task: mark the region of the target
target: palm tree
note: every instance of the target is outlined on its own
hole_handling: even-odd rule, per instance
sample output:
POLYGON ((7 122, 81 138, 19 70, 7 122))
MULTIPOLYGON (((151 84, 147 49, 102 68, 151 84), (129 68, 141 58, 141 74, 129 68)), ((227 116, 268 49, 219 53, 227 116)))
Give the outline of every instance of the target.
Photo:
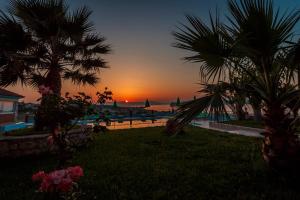
POLYGON ((177 109, 177 113, 174 118, 170 120, 170 121, 167 125, 167 131, 170 134, 177 134, 182 132, 182 128, 186 125, 195 117, 201 112, 208 113, 209 117, 213 120, 218 121, 230 118, 227 112, 226 108, 226 104, 230 101, 228 96, 226 92, 229 88, 229 83, 221 82, 217 84, 204 84, 202 89, 197 92, 202 93, 204 96, 194 100, 184 103, 177 109))
MULTIPOLYGON (((75 84, 86 84, 95 85, 98 81, 97 73, 103 68, 107 68, 107 64, 99 55, 110 53, 110 46, 103 43, 106 39, 92 32, 94 27, 90 20, 91 11, 85 7, 80 8, 72 12, 69 9, 64 0, 11 0, 9 11, 13 17, 8 17, 3 11, 1 17, 0 26, 1 34, 3 38, 15 36, 13 28, 5 29, 7 26, 19 28, 17 33, 25 35, 17 39, 22 44, 21 48, 9 49, 4 45, 0 47, 1 52, 5 52, 3 58, 7 61, 0 65, 0 86, 4 86, 13 85, 19 82, 23 84, 35 87, 43 85, 50 88, 56 95, 61 96, 62 80, 70 80, 75 84)), ((44 125, 41 115, 37 112, 35 125, 37 129, 42 129, 44 125)), ((44 97, 41 102, 41 106, 45 104, 44 97)))
POLYGON ((118 107, 116 99, 113 103, 113 108, 117 108, 118 107))
POLYGON ((150 103, 148 99, 146 99, 145 104, 145 108, 150 107, 150 103))
POLYGON ((176 106, 180 106, 181 102, 179 97, 177 97, 176 104, 176 106))
POLYGON ((13 44, 25 44, 20 47, 17 46, 13 49, 9 49, 11 46, 1 42, 0 51, 5 52, 6 62, 0 64, 0 86, 6 86, 15 84, 20 81, 23 84, 34 86, 43 85, 50 87, 56 95, 61 95, 62 79, 66 80, 70 80, 76 84, 86 84, 95 85, 98 81, 97 74, 101 68, 107 68, 107 63, 99 56, 102 54, 107 54, 111 51, 109 45, 104 44, 105 39, 97 34, 93 33, 94 25, 90 21, 91 11, 85 7, 80 8, 72 12, 69 9, 64 0, 11 0, 9 10, 13 17, 8 17, 2 12, 0 23, 1 39, 9 38, 13 44), (15 28, 19 31, 15 33, 15 28), (19 33, 22 37, 17 37, 19 33))
MULTIPOLYGON (((297 168, 300 164, 300 147, 294 124, 296 120, 291 111, 292 111, 296 101, 300 96, 300 91, 292 83, 292 79, 294 75, 294 70, 285 62, 287 57, 287 52, 292 48, 291 41, 293 30, 299 19, 299 12, 291 12, 288 14, 281 14, 280 10, 275 10, 272 0, 244 0, 239 1, 228 0, 228 4, 230 15, 228 18, 229 24, 226 25, 221 23, 218 16, 214 19, 210 16, 210 25, 207 25, 197 17, 187 16, 189 25, 185 25, 173 34, 177 40, 176 47, 187 50, 195 54, 184 59, 194 62, 201 62, 201 72, 207 76, 211 81, 217 80, 221 78, 225 79, 226 72, 231 71, 240 71, 250 77, 250 82, 248 86, 259 100, 263 103, 265 113, 264 118, 265 128, 263 145, 262 150, 264 159, 270 166, 278 169, 297 168)), ((198 113, 205 109, 202 103, 206 103, 211 96, 207 95, 203 97, 182 106, 179 113, 173 120, 177 121, 176 127, 181 128, 186 124, 198 113)), ((173 127, 173 131, 178 129, 173 127)))

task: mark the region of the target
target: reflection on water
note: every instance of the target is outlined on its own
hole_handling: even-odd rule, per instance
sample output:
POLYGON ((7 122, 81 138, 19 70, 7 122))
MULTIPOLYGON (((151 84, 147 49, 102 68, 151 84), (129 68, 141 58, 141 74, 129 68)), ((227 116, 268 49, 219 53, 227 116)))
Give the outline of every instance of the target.
POLYGON ((148 120, 144 121, 138 120, 127 121, 119 122, 111 122, 110 126, 108 126, 106 127, 110 130, 122 129, 139 128, 152 127, 165 126, 166 123, 168 119, 158 119, 156 120, 148 120))
MULTIPOLYGON (((176 108, 174 106, 173 108, 169 105, 171 104, 152 104, 154 105, 150 105, 150 107, 145 108, 146 110, 163 111, 173 111, 171 110, 176 108)), ((144 104, 122 104, 120 103, 119 107, 122 108, 131 108, 129 107, 136 108, 144 108, 144 104)))
POLYGON ((172 107, 171 106, 167 104, 162 104, 164 105, 152 105, 149 107, 145 109, 147 110, 162 111, 170 111, 171 112, 172 111, 172 107))

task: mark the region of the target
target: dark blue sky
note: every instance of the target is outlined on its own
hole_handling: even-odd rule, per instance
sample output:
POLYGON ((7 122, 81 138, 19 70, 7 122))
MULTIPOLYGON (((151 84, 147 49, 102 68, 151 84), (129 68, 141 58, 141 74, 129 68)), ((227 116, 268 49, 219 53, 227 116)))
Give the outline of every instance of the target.
MULTIPOLYGON (((121 100, 128 99, 132 101, 148 99, 152 100, 169 100, 176 99, 178 96, 184 99, 192 98, 198 89, 198 71, 199 67, 195 64, 184 63, 180 58, 184 56, 187 52, 173 48, 171 45, 174 40, 171 33, 175 29, 179 22, 185 22, 184 18, 184 14, 193 14, 198 16, 205 20, 207 19, 209 10, 214 11, 217 6, 221 16, 225 16, 227 8, 226 0, 68 0, 71 9, 85 5, 93 10, 92 20, 95 24, 96 30, 106 37, 108 42, 112 45, 114 51, 112 55, 106 57, 112 69, 104 70, 101 76, 101 82, 96 88, 88 87, 88 88, 73 86, 70 83, 66 83, 64 89, 72 92, 81 90, 90 91, 91 94, 98 90, 107 86, 113 90, 116 99, 121 100)), ((274 0, 275 4, 283 10, 300 8, 300 0, 274 0)), ((3 9, 9 0, 0 0, 0 7, 3 9)), ((18 86, 15 90, 21 93, 26 93, 18 86)))

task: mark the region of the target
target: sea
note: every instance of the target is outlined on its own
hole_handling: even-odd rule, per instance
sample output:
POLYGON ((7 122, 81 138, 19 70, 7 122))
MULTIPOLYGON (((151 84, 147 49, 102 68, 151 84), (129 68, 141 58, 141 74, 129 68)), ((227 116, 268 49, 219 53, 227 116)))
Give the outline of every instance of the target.
MULTIPOLYGON (((176 109, 176 107, 171 107, 170 103, 165 103, 157 102, 151 103, 150 101, 150 107, 146 108, 147 110, 162 111, 172 111, 172 109, 176 109)), ((137 107, 144 108, 145 103, 143 102, 135 102, 125 103, 122 102, 118 103, 118 106, 123 107, 137 107)), ((251 105, 250 104, 246 104, 244 107, 244 110, 248 110, 246 111, 251 115, 253 115, 253 110, 251 105)), ((228 113, 232 113, 232 111, 230 107, 226 105, 225 108, 226 109, 228 113)))
MULTIPOLYGON (((171 113, 172 109, 172 106, 171 108, 170 103, 150 103, 150 107, 146 108, 147 110, 162 111, 170 111, 171 113)), ((137 107, 144 108, 144 104, 146 103, 142 102, 137 102, 125 103, 121 102, 123 103, 118 103, 116 104, 120 107, 137 107)))

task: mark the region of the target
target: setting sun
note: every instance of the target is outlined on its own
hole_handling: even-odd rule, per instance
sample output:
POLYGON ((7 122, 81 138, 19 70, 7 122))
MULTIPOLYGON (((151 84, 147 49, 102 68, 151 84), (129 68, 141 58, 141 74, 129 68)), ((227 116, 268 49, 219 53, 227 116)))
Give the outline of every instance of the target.
POLYGON ((125 100, 125 103, 128 103, 128 100, 125 100))

